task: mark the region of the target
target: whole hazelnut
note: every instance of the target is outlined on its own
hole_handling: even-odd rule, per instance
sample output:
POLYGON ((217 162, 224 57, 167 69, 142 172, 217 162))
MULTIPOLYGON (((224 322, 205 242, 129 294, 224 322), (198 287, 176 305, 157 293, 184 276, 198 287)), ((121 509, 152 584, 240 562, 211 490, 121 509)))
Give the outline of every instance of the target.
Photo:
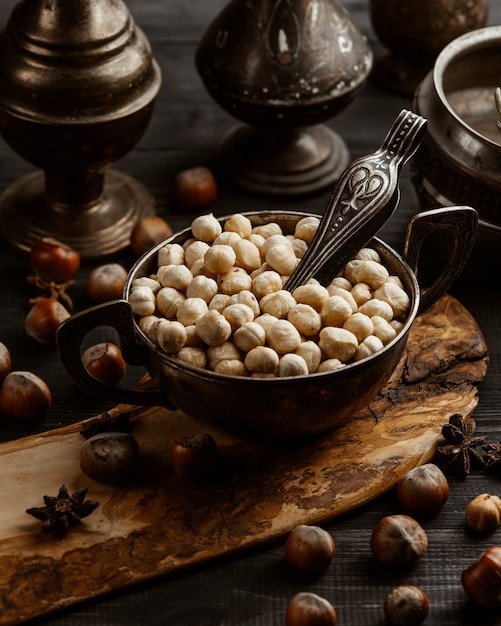
POLYGON ((428 548, 428 540, 425 531, 415 519, 406 515, 392 515, 382 518, 374 529, 370 541, 370 547, 376 559, 381 563, 387 565, 408 565, 418 560, 428 548))
POLYGON ((123 432, 103 432, 95 435, 86 440, 80 451, 80 467, 87 476, 98 482, 115 485, 123 485, 128 483, 135 477, 139 458, 139 447, 137 441, 131 434, 123 432))
POLYGON ((171 445, 171 459, 172 465, 176 473, 185 478, 193 480, 198 480, 209 477, 214 471, 216 467, 218 459, 218 450, 217 445, 212 436, 207 433, 198 433, 190 436, 177 438, 171 445))
POLYGON ((288 536, 285 545, 285 559, 291 566, 300 571, 309 574, 319 574, 326 570, 332 561, 335 554, 335 544, 331 535, 325 530, 317 526, 307 525, 299 525, 292 530, 288 536))
POLYGON ((38 420, 45 416, 51 405, 51 393, 49 388, 45 382, 39 377, 33 373, 28 371, 11 371, 5 378, 0 387, 0 412, 13 418, 25 421, 38 420))
POLYGON ((425 620, 429 612, 429 602, 427 596, 419 587, 412 585, 402 585, 394 588, 387 596, 384 603, 384 612, 387 622, 392 626, 417 626, 425 620))
POLYGON ((10 352, 7 347, 4 343, 0 342, 0 385, 11 369, 11 357, 10 352))
POLYGON ((482 494, 475 497, 468 505, 466 511, 466 523, 472 529, 482 533, 489 533, 494 531, 499 526, 501 513, 501 498, 487 494, 482 494))
POLYGON ((335 609, 329 601, 322 597, 314 593, 308 592, 300 592, 293 597, 289 603, 286 612, 285 620, 286 626, 336 626, 337 620, 335 609))
POLYGON ((447 501, 449 494, 449 485, 446 477, 440 468, 436 465, 432 463, 428 463, 421 466, 416 467, 407 472, 400 480, 397 485, 397 497, 400 503, 405 510, 413 514, 437 512, 447 501))
POLYGON ((461 577, 462 586, 467 595, 474 601, 484 606, 491 607, 501 607, 501 546, 491 546, 484 552, 478 560, 463 571, 461 577))

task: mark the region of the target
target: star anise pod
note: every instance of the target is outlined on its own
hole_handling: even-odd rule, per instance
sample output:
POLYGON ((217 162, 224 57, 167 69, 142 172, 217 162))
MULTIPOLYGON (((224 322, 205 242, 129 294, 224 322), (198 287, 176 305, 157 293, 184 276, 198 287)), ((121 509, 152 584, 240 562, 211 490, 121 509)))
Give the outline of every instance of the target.
POLYGON ((485 453, 483 458, 485 465, 485 471, 488 473, 501 473, 501 441, 496 443, 489 443, 485 446, 483 446, 485 453))
POLYGON ((463 479, 469 474, 471 469, 483 469, 485 465, 484 457, 475 449, 487 440, 487 436, 475 437, 473 436, 476 426, 475 421, 471 418, 467 420, 463 418, 460 414, 455 414, 450 417, 449 422, 442 427, 442 434, 446 443, 437 447, 436 459, 438 464, 445 468, 450 468, 463 479))
POLYGON ((86 517, 94 511, 99 503, 91 500, 85 501, 87 490, 86 488, 78 490, 73 495, 69 495, 65 485, 60 488, 57 496, 42 496, 46 506, 29 508, 25 512, 43 521, 42 530, 47 531, 63 532, 67 530, 70 525, 80 524, 82 518, 86 517))

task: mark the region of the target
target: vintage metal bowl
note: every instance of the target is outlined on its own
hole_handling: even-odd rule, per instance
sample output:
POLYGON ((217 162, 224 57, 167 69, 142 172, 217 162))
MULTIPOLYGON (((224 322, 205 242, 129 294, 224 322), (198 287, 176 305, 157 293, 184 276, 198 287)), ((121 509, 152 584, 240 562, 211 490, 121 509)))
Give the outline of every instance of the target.
MULTIPOLYGON (((124 289, 123 299, 95 307, 74 315, 59 327, 58 344, 62 362, 75 382, 89 393, 106 399, 135 405, 162 406, 179 409, 203 422, 213 423, 244 436, 272 439, 281 439, 306 436, 328 431, 367 404, 389 379, 404 351, 411 326, 417 315, 434 301, 447 289, 468 256, 475 235, 477 215, 473 208, 458 208, 432 211, 416 215, 409 225, 406 253, 412 266, 417 266, 420 244, 430 231, 443 228, 451 229, 457 242, 454 254, 440 278, 425 291, 421 290, 412 267, 388 245, 375 237, 371 243, 391 272, 400 277, 412 302, 403 329, 394 340, 376 354, 335 371, 288 378, 261 379, 223 375, 188 365, 166 354, 149 340, 140 330, 127 300, 134 279, 156 272, 158 250, 168 242, 182 243, 192 236, 191 230, 187 229, 158 244, 139 259, 129 273, 124 289), (158 386, 159 392, 130 390, 101 383, 88 374, 80 357, 83 338, 98 326, 113 326, 119 334, 125 359, 132 364, 143 364, 158 386)), ((310 214, 284 211, 245 213, 256 224, 278 222, 285 233, 291 233, 297 220, 310 214)))
POLYGON ((434 67, 416 90, 413 109, 428 120, 427 133, 411 164, 413 182, 423 207, 448 206, 463 203, 473 207, 479 212, 479 234, 474 255, 492 251, 499 248, 501 229, 501 132, 497 125, 499 114, 496 107, 495 90, 500 86, 501 48, 501 25, 476 30, 459 37, 446 46, 437 58, 434 67))

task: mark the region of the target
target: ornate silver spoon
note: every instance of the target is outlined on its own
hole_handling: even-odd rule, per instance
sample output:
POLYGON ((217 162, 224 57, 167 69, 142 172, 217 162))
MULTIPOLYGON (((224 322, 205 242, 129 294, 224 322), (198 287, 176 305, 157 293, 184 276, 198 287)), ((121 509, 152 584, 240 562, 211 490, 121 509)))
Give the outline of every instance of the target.
POLYGON ((425 133, 427 122, 423 117, 404 109, 398 116, 380 148, 373 153, 353 161, 342 174, 330 197, 316 234, 306 253, 283 287, 290 292, 314 277, 324 284, 330 281, 356 253, 359 249, 366 245, 391 216, 398 205, 400 194, 398 184, 400 171, 404 163, 415 153, 425 133))

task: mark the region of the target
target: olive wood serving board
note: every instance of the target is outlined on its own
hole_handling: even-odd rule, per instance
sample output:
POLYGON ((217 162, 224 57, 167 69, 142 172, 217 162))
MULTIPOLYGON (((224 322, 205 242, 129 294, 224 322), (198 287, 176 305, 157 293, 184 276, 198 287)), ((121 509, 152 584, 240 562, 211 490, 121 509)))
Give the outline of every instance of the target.
POLYGON ((89 480, 79 469, 79 451, 84 441, 80 423, 0 445, 0 487, 3 501, 0 511, 0 624, 16 624, 149 579, 282 538, 299 523, 322 524, 367 502, 392 488, 406 471, 431 459, 441 436, 441 427, 454 412, 470 417, 477 404, 477 387, 485 376, 488 360, 486 342, 474 319, 459 302, 447 294, 415 322, 411 330, 407 350, 388 384, 367 408, 330 433, 300 442, 276 444, 247 441, 202 425, 184 415, 161 408, 117 406, 111 413, 132 412, 131 429, 141 448, 141 472, 135 483, 118 489, 89 480), (24 512, 29 507, 43 506, 42 495, 55 495, 64 483, 70 493, 88 486, 87 498, 100 501, 100 507, 61 538, 41 531, 41 523, 24 512), (221 459, 215 475, 203 483, 186 482, 170 466, 169 448, 174 437, 202 431, 210 432, 218 443, 221 459))

